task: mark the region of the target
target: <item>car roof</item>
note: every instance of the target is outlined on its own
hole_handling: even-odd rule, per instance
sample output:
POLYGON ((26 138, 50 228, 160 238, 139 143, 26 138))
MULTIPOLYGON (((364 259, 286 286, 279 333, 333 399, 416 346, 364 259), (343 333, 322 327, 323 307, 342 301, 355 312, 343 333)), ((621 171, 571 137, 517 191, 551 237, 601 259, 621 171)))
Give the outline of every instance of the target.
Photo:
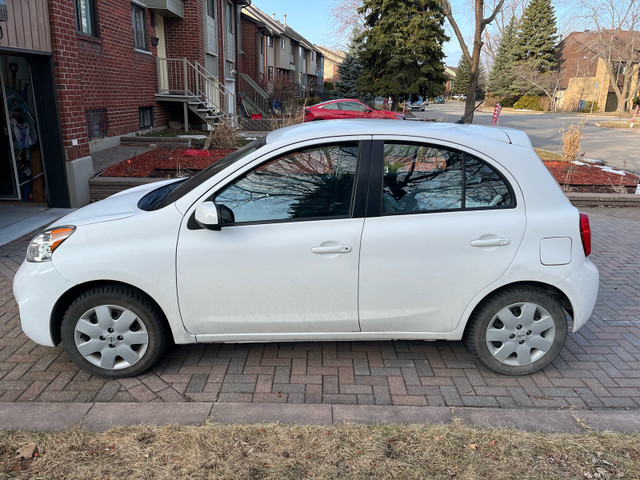
POLYGON ((356 99, 345 98, 342 98, 338 99, 334 99, 318 103, 310 106, 311 107, 320 107, 324 105, 329 104, 343 102, 355 102, 362 103, 362 102, 356 99))
POLYGON ((268 144, 282 143, 289 144, 309 140, 330 137, 342 137, 346 135, 376 135, 424 137, 426 139, 437 139, 470 146, 472 147, 487 142, 497 142, 531 147, 530 140, 524 132, 518 130, 499 127, 491 127, 466 124, 441 123, 417 121, 406 121, 375 119, 350 119, 346 120, 330 120, 304 123, 284 128, 270 132, 265 139, 268 144))

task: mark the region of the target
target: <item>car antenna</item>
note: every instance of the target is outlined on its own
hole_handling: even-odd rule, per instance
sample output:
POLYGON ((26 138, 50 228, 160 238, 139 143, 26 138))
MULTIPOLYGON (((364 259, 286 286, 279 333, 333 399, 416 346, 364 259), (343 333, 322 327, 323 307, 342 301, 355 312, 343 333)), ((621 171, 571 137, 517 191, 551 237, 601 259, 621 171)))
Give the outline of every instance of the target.
POLYGON ((482 106, 483 101, 482 101, 476 105, 473 110, 472 110, 454 123, 457 124, 463 124, 467 117, 473 113, 478 109, 481 104, 482 106))

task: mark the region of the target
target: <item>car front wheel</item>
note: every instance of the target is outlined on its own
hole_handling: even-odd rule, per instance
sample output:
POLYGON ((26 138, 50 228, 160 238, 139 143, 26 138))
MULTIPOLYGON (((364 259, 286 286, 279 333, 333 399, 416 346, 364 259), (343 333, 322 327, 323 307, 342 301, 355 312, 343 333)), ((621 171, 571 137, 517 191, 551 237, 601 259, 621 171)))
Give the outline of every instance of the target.
POLYGON ((523 375, 532 373, 548 365, 558 354, 564 345, 567 333, 567 323, 566 314, 556 297, 542 289, 534 287, 522 286, 505 290, 486 300, 477 310, 470 321, 464 340, 470 352, 476 355, 483 363, 496 372, 509 375, 523 375))
POLYGON ((120 378, 134 376, 144 372, 154 364, 162 353, 167 343, 167 329, 162 315, 157 307, 146 297, 134 290, 127 287, 113 285, 95 288, 87 291, 78 297, 68 308, 62 321, 61 334, 64 348, 71 360, 84 370, 95 375, 108 378, 120 378))

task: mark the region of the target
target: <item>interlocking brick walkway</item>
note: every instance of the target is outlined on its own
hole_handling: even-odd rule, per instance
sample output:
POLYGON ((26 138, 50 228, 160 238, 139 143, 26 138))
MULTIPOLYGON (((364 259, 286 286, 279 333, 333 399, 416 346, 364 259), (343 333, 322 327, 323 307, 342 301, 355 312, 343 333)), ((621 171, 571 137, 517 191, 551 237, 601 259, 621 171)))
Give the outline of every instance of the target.
POLYGON ((601 272, 601 290, 592 320, 577 334, 569 334, 566 346, 553 364, 542 371, 526 377, 507 377, 494 374, 475 361, 460 342, 337 342, 174 346, 152 372, 135 378, 113 381, 97 378, 78 370, 61 349, 37 346, 21 332, 17 307, 11 291, 13 275, 24 257, 28 237, 0 248, 0 401, 77 402, 101 402, 118 401, 139 402, 164 401, 317 403, 350 404, 555 408, 572 407, 583 409, 611 407, 638 409, 640 401, 640 209, 625 208, 586 209, 590 216, 594 240, 592 258, 601 272))

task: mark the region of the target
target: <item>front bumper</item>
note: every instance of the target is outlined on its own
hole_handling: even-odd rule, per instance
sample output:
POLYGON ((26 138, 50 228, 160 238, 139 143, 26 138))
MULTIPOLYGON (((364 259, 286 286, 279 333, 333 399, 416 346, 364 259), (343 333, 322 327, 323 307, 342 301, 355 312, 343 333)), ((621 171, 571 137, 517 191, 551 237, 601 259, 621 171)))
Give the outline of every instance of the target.
POLYGON ((52 311, 59 298, 74 285, 63 278, 56 270, 51 262, 32 263, 25 260, 14 277, 13 288, 14 295, 18 304, 22 329, 27 336, 36 343, 47 346, 55 346, 51 329, 52 311))

